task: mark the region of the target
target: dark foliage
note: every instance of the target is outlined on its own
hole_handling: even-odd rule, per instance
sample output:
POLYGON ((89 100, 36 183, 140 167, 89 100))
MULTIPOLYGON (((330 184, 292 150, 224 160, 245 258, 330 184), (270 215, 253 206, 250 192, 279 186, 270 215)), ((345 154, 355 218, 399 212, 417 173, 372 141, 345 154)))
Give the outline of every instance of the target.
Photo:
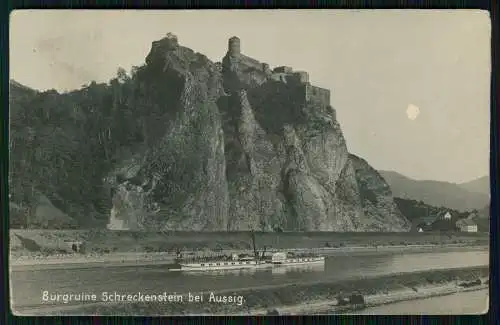
MULTIPOLYGON (((144 127, 152 120, 161 120, 160 109, 150 104, 151 90, 143 88, 143 80, 149 77, 142 73, 141 68, 134 68, 130 78, 123 69, 119 69, 117 76, 107 84, 98 84, 93 82, 79 90, 60 94, 54 90, 39 92, 12 81, 10 92, 10 162, 9 189, 11 201, 19 209, 30 215, 36 193, 42 193, 49 198, 54 206, 74 218, 80 226, 93 226, 107 222, 110 206, 110 194, 103 186, 103 179, 115 163, 126 155, 127 148, 146 141, 153 136, 154 127, 144 127)), ((11 225, 15 226, 24 223, 16 219, 16 214, 12 214, 11 225)), ((157 91, 165 96, 172 95, 157 91)))

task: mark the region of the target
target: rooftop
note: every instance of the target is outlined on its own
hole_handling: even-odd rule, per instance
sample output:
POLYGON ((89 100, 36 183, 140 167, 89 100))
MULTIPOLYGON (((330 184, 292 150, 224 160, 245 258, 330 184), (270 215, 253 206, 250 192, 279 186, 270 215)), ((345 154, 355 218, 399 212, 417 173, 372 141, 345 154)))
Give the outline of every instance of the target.
POLYGON ((461 219, 456 222, 456 225, 459 226, 471 226, 478 225, 472 220, 467 218, 465 219, 461 219))

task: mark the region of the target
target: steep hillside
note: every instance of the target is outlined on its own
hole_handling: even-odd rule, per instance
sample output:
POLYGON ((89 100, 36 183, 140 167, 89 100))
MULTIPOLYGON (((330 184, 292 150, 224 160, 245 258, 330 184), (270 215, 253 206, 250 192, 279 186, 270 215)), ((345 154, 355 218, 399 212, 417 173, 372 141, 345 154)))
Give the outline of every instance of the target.
POLYGON ((220 63, 211 62, 206 56, 179 45, 176 37, 171 35, 153 43, 144 66, 134 68, 130 77, 122 71, 108 84, 92 84, 80 90, 62 94, 52 91, 20 97, 11 92, 12 132, 11 182, 12 202, 33 214, 35 193, 43 193, 53 205, 83 226, 104 225, 108 222, 117 229, 191 230, 198 231, 231 230, 364 231, 407 231, 410 225, 397 209, 388 186, 380 175, 363 160, 349 154, 327 90, 310 85, 306 72, 295 72, 285 66, 274 69, 240 53, 239 39, 232 38, 226 55, 220 63))
POLYGON ((471 214, 468 212, 463 212, 443 207, 438 207, 427 204, 421 201, 412 200, 400 198, 394 198, 395 202, 398 208, 401 212, 412 224, 414 229, 417 225, 425 224, 432 225, 434 230, 449 228, 446 230, 454 230, 455 228, 454 223, 460 219, 466 218, 471 214), (451 221, 443 222, 443 217, 446 213, 450 213, 451 221))
POLYGON ((412 224, 412 228, 416 230, 418 225, 427 230, 449 230, 453 231, 457 230, 455 223, 461 219, 470 219, 478 225, 478 231, 483 232, 488 232, 490 228, 490 214, 489 205, 479 210, 475 210, 462 212, 444 207, 436 207, 420 201, 405 199, 396 197, 394 200, 399 210, 412 224), (446 213, 450 213, 452 219, 446 220, 444 217, 446 213))
MULTIPOLYGON (((106 225, 108 217, 109 201, 102 185, 102 177, 112 163, 106 159, 103 144, 104 134, 110 124, 103 116, 113 100, 108 85, 92 85, 84 89, 61 95, 54 90, 40 93, 19 87, 11 82, 10 101, 10 135, 9 139, 10 153, 9 192, 12 204, 11 209, 25 212, 16 214, 20 219, 24 213, 27 220, 33 220, 41 196, 55 208, 74 219, 82 226, 106 225)), ((11 220, 11 224, 16 224, 17 220, 11 220)))
POLYGON ((403 214, 397 203, 396 198, 393 198, 392 192, 389 186, 378 172, 374 169, 363 159, 351 154, 350 159, 352 162, 355 170, 357 182, 359 187, 362 204, 367 221, 371 223, 368 227, 382 230, 389 229, 396 231, 402 227, 408 227, 411 223, 411 219, 407 216, 403 214), (401 224, 404 219, 405 224, 401 224))
POLYGON ((379 171, 390 186, 395 197, 399 197, 414 200, 421 201, 434 206, 442 206, 451 209, 455 209, 461 211, 469 211, 482 208, 489 203, 489 195, 470 191, 463 188, 459 185, 452 183, 433 181, 420 181, 412 179, 392 171, 379 171))

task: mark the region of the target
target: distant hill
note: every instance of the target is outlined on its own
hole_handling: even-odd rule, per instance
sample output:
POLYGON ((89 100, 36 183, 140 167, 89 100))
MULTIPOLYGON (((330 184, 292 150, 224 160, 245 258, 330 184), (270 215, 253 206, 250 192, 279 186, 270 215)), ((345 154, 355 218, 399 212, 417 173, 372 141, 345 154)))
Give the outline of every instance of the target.
POLYGON ((477 216, 481 218, 490 218, 490 206, 488 203, 488 205, 484 207, 477 212, 478 215, 477 216))
POLYGON ((393 171, 380 171, 380 173, 390 186, 394 197, 422 201, 427 204, 434 206, 443 207, 460 211, 469 211, 481 209, 489 204, 489 195, 484 193, 469 190, 463 187, 480 188, 480 182, 473 181, 469 183, 461 184, 427 180, 421 181, 412 179, 393 171))
POLYGON ((458 184, 461 188, 466 190, 470 192, 472 192, 484 194, 489 196, 490 194, 490 180, 488 176, 485 176, 469 182, 458 184))

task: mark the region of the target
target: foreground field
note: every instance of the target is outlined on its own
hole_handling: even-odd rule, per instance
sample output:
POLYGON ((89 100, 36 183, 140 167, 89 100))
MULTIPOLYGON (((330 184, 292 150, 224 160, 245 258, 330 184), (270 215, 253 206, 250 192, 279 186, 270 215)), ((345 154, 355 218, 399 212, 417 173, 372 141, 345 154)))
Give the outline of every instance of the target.
POLYGON ((420 272, 396 274, 366 278, 360 278, 347 281, 309 283, 311 284, 271 286, 261 289, 250 288, 246 290, 223 290, 201 293, 204 297, 203 302, 190 302, 188 297, 170 303, 160 302, 147 302, 93 303, 83 306, 46 306, 38 310, 31 310, 35 314, 56 315, 152 315, 225 314, 247 314, 254 315, 277 314, 304 314, 349 312, 353 307, 339 304, 343 297, 348 297, 354 294, 363 296, 364 306, 373 306, 398 301, 443 295, 461 291, 483 289, 488 287, 488 281, 489 271, 488 267, 474 267, 462 269, 432 270, 420 272), (211 293, 217 297, 235 297, 235 301, 239 301, 238 297, 242 297, 241 303, 218 303, 210 300, 211 293))
MULTIPOLYGON (((90 253, 163 252, 216 250, 246 250, 252 248, 251 234, 247 232, 143 232, 96 230, 10 230, 10 247, 12 256, 24 256, 34 254, 40 255, 68 254, 71 250, 71 246, 68 241, 83 241, 83 253, 90 253)), ((437 232, 421 233, 348 233, 314 232, 305 233, 293 232, 284 233, 255 233, 257 249, 265 248, 318 248, 323 247, 340 248, 353 246, 360 247, 415 245, 442 245, 459 244, 467 246, 489 245, 489 235, 484 233, 441 233, 437 232)))

